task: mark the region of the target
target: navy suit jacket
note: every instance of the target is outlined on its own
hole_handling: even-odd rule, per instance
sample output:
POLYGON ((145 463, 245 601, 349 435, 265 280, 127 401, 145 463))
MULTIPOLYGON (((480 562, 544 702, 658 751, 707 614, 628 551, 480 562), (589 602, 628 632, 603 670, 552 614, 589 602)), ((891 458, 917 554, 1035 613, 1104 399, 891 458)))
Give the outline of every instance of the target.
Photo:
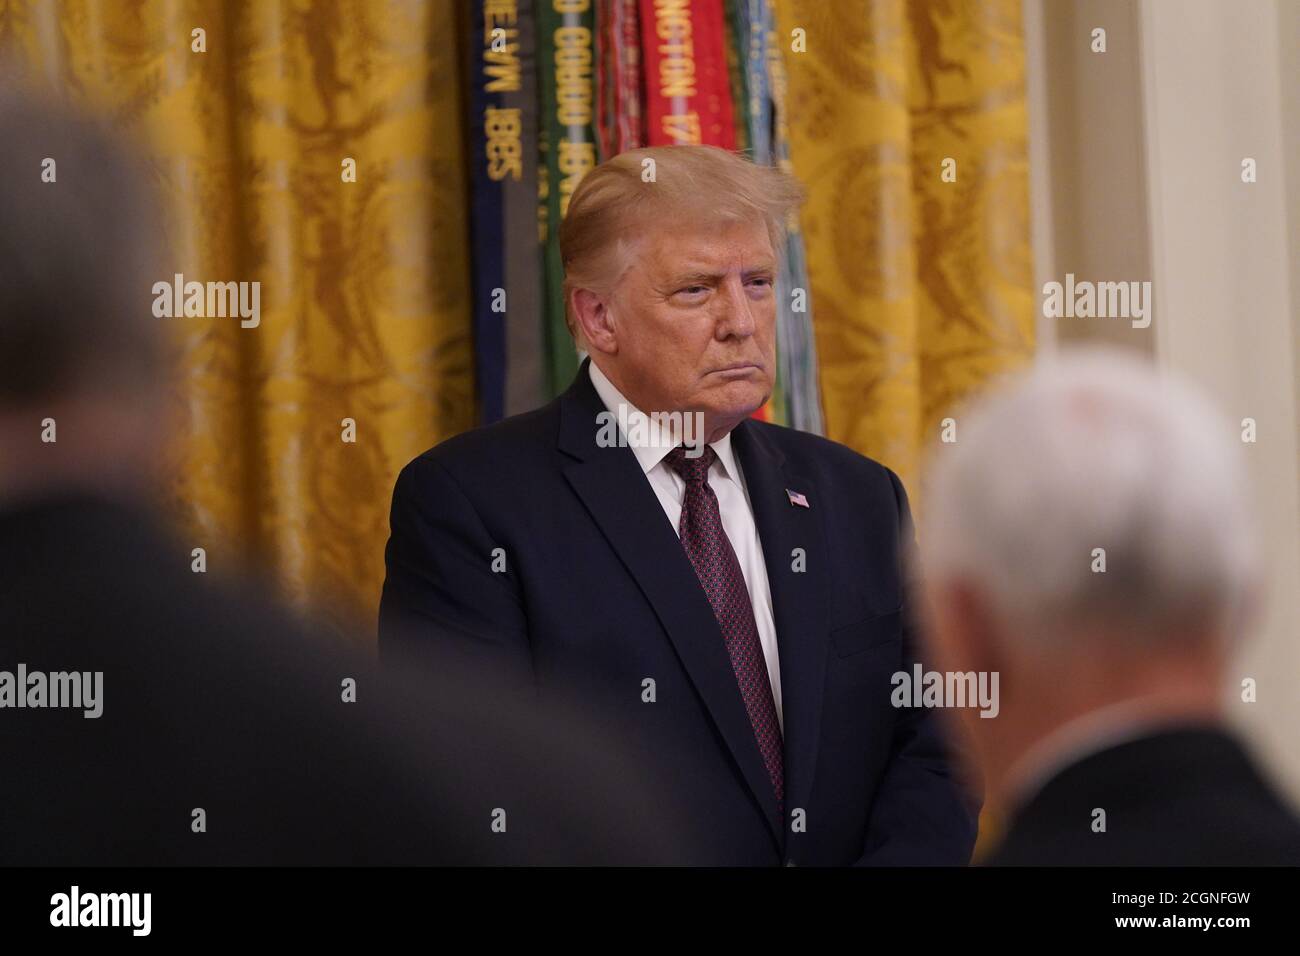
POLYGON ((891 470, 825 438, 749 419, 731 432, 765 555, 777 630, 783 702, 786 815, 782 820, 715 617, 677 536, 630 448, 597 445, 598 414, 605 411, 584 363, 568 392, 539 410, 450 438, 405 466, 394 489, 380 620, 380 648, 385 660, 435 657, 440 653, 486 654, 534 687, 583 700, 596 718, 626 734, 649 763, 658 763, 664 800, 677 804, 697 826, 688 863, 728 865, 967 864, 973 847, 980 798, 958 778, 946 726, 935 712, 891 707, 891 675, 918 659, 901 554, 913 532, 905 492, 891 470), (808 509, 792 505, 787 489, 806 495, 808 509))

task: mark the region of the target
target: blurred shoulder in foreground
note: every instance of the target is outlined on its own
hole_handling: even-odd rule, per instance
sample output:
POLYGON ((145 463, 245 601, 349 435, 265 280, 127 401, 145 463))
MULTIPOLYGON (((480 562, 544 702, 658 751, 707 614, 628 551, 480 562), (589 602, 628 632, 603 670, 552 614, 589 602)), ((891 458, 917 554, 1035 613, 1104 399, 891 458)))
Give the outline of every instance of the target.
POLYGON ((91 498, 40 501, 0 513, 0 669, 14 673, 25 664, 29 703, 34 673, 49 675, 44 706, 0 709, 0 759, 8 779, 0 795, 0 863, 32 865, 419 863, 653 863, 671 860, 680 834, 667 822, 651 770, 622 751, 620 742, 550 706, 545 710, 524 691, 462 667, 415 679, 378 671, 374 661, 342 644, 315 638, 258 594, 189 571, 189 551, 157 529, 145 512, 91 498), (51 708, 54 674, 103 676, 76 707, 51 708), (202 810, 206 832, 194 832, 196 808, 202 810))

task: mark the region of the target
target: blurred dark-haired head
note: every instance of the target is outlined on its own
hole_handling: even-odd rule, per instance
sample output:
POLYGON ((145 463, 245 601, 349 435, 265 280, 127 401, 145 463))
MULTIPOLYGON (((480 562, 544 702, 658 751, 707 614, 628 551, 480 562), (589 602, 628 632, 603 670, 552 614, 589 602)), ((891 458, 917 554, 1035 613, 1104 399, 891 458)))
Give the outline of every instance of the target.
POLYGON ((162 440, 161 396, 168 366, 165 335, 151 309, 151 283, 169 277, 162 256, 162 224, 148 163, 120 136, 103 123, 9 76, 0 86, 0 242, 0 480, 0 495, 70 482, 109 485, 137 479, 162 440))

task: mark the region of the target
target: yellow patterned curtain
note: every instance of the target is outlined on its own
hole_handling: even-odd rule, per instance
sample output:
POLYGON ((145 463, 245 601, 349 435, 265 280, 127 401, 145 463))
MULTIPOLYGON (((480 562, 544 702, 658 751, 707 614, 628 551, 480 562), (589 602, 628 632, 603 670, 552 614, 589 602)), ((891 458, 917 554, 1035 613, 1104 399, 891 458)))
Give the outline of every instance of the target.
POLYGON ((1025 364, 1033 353, 1034 325, 1029 224, 1025 61, 1019 0, 775 0, 777 36, 788 74, 788 118, 793 169, 810 191, 803 219, 828 436, 890 465, 912 488, 925 446, 939 438, 941 422, 962 398, 997 374, 1025 364), (956 179, 944 181, 945 159, 956 179))
POLYGON ((465 197, 456 7, 449 2, 347 0, 0 0, 0 54, 22 65, 31 78, 69 95, 150 144, 170 211, 168 242, 174 269, 188 280, 261 282, 261 325, 245 330, 236 319, 169 318, 183 361, 178 403, 176 512, 197 546, 208 548, 209 570, 242 565, 249 554, 277 572, 289 595, 328 603, 341 615, 373 613, 382 579, 389 492, 398 469, 421 450, 474 424, 465 197), (342 181, 348 159, 356 161, 356 182, 342 181), (355 421, 355 442, 344 442, 345 418, 355 421))
MULTIPOLYGON (((777 33, 788 75, 788 119, 793 167, 810 192, 802 220, 808 259, 827 435, 891 466, 911 490, 917 511, 924 509, 915 488, 925 449, 940 437, 941 421, 993 377, 1026 364, 1033 355, 1035 329, 1029 218, 1026 83, 1020 0, 776 0, 777 33), (796 50, 799 29, 806 52, 796 50)), ((983 815, 977 858, 992 839, 999 823, 983 815)))

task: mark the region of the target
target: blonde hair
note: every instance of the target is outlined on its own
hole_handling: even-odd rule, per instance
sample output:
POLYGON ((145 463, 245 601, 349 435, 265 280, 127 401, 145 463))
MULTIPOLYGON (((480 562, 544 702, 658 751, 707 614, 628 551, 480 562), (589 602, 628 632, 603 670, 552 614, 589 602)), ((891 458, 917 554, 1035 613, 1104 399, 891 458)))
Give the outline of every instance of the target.
POLYGON ((586 174, 573 194, 558 233, 564 276, 565 319, 571 333, 578 337, 570 305, 572 290, 584 287, 608 296, 630 265, 635 245, 645 234, 670 222, 674 228, 700 224, 764 222, 777 258, 784 256, 787 221, 803 201, 804 193, 796 179, 778 168, 758 165, 740 155, 716 147, 683 145, 637 148, 612 157, 586 174))

